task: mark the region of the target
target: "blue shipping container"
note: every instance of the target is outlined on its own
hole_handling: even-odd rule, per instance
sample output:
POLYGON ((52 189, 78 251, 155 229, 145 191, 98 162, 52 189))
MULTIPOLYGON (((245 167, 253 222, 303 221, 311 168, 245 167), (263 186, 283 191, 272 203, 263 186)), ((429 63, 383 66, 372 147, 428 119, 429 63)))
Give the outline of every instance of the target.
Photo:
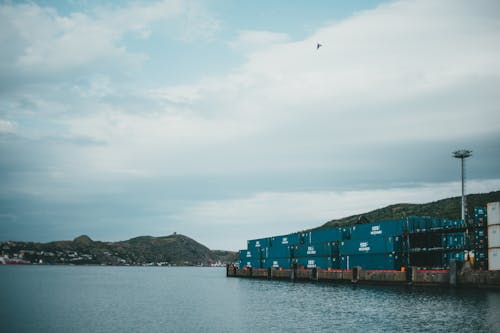
POLYGON ((445 224, 445 220, 444 219, 436 218, 431 218, 430 221, 430 229, 433 230, 439 230, 443 229, 445 224))
POLYGON ((376 253, 380 254, 384 253, 397 252, 401 252, 402 237, 398 236, 392 237, 372 237, 365 240, 348 240, 341 242, 340 251, 342 255, 356 255, 376 253))
POLYGON ((291 267, 290 264, 290 258, 269 258, 263 261, 263 268, 279 268, 288 269, 291 267))
POLYGON ((262 253, 261 249, 255 249, 251 250, 241 250, 239 256, 240 254, 240 259, 250 260, 251 259, 256 259, 260 260, 262 257, 262 253))
POLYGON ((408 232, 413 233, 418 232, 422 232, 426 231, 431 228, 432 224, 429 218, 425 217, 422 217, 412 216, 408 218, 407 219, 407 226, 408 232))
POLYGON ((262 268, 262 261, 260 260, 252 260, 248 259, 250 260, 242 260, 240 264, 240 268, 248 267, 249 268, 262 268))
POLYGON ((337 241, 339 242, 330 243, 331 250, 331 254, 334 256, 339 254, 340 252, 340 247, 341 241, 337 241))
POLYGON ((463 220, 447 220, 449 224, 449 228, 457 229, 466 227, 465 226, 465 224, 463 220))
POLYGON ((347 240, 351 238, 351 228, 349 227, 342 227, 344 228, 339 228, 341 233, 342 240, 347 240))
POLYGON ((448 229, 455 228, 456 223, 455 222, 454 220, 448 219, 444 219, 443 223, 443 227, 444 229, 448 229))
POLYGON ((303 232, 298 234, 299 236, 299 244, 297 245, 311 244, 312 239, 312 235, 311 232, 303 232))
POLYGON ((443 262, 446 267, 448 267, 450 263, 451 260, 454 260, 459 262, 463 262, 465 259, 465 252, 463 251, 448 251, 443 253, 443 262))
POLYGON ((247 251, 248 250, 241 250, 237 253, 239 254, 238 256, 240 260, 246 259, 247 251))
POLYGON ((459 233, 451 233, 447 235, 447 244, 446 248, 449 249, 463 248, 466 245, 465 240, 465 233, 461 232, 459 233))
POLYGON ((403 229, 405 221, 401 219, 399 220, 383 221, 375 223, 364 224, 356 225, 351 227, 351 239, 366 239, 370 237, 378 237, 397 236, 401 236, 403 233, 403 229))
POLYGON ((410 232, 408 233, 413 233, 417 232, 418 223, 415 216, 411 216, 405 219, 407 220, 404 222, 405 226, 404 226, 406 231, 410 232))
POLYGON ((342 240, 342 230, 339 228, 333 228, 329 229, 315 230, 310 233, 311 237, 310 244, 317 243, 322 243, 333 242, 342 240))
POLYGON ((266 254, 265 258, 280 258, 291 257, 291 255, 290 246, 273 243, 273 246, 266 248, 266 254))
POLYGON ((474 236, 477 238, 482 239, 486 238, 486 232, 484 228, 480 228, 482 229, 476 229, 474 232, 474 236))
POLYGON ((309 269, 316 268, 321 269, 325 269, 331 268, 331 259, 327 257, 311 257, 309 258, 299 258, 295 259, 295 261, 299 267, 301 267, 309 269))
POLYGON ((279 236, 275 236, 271 238, 270 245, 274 247, 275 246, 280 246, 278 245, 287 246, 300 244, 299 243, 300 238, 298 233, 294 233, 292 234, 285 235, 279 236))
POLYGON ((268 247, 270 244, 270 238, 263 238, 261 239, 249 240, 247 243, 247 249, 251 250, 261 248, 268 247))
POLYGON ((331 251, 332 247, 331 247, 330 243, 319 243, 317 244, 307 244, 301 245, 296 248, 294 252, 295 257, 326 257, 330 256, 332 252, 331 251))
POLYGON ((474 209, 474 217, 485 217, 486 215, 486 209, 483 207, 477 207, 475 208, 474 209))

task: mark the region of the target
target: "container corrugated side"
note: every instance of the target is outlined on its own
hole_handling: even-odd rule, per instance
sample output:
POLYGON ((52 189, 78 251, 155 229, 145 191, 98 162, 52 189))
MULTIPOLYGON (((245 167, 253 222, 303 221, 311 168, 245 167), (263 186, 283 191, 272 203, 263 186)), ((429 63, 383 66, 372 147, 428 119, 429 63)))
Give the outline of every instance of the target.
POLYGON ((259 261, 262 257, 262 250, 260 249, 254 249, 252 250, 244 250, 240 251, 240 259, 250 260, 251 259, 259 259, 259 261))
POLYGON ((299 268, 300 267, 301 267, 309 269, 315 268, 322 269, 326 269, 331 268, 331 259, 327 257, 310 257, 308 258, 298 258, 295 260, 299 268))
POLYGON ((312 242, 312 236, 311 232, 300 232, 302 233, 298 233, 299 239, 299 244, 297 245, 311 244, 312 242))
POLYGON ((294 253, 295 257, 326 257, 330 256, 332 252, 332 248, 330 243, 317 243, 315 244, 308 244, 300 245, 295 249, 294 253))
POLYGON ((446 229, 460 229, 466 227, 465 223, 463 220, 451 219, 445 219, 444 226, 442 226, 446 229))
POLYGON ((440 218, 431 218, 430 221, 430 229, 433 230, 440 230, 444 228, 445 220, 440 218))
POLYGON ((500 270, 500 224, 496 225, 488 224, 488 262, 490 270, 500 270))
POLYGON ((270 238, 262 238, 260 239, 248 240, 247 244, 247 248, 250 250, 268 247, 270 244, 270 238))
POLYGON ((343 255, 349 254, 351 255, 355 254, 356 255, 376 253, 382 253, 399 252, 401 251, 402 237, 398 236, 394 236, 392 237, 370 237, 366 239, 362 240, 350 240, 342 241, 340 245, 340 253, 343 255))
POLYGON ((500 202, 492 202, 487 204, 487 219, 488 225, 496 224, 500 224, 500 202))
POLYGON ((288 269, 291 267, 290 264, 290 258, 269 258, 263 261, 263 268, 279 268, 288 269))
POLYGON ((267 248, 267 254, 266 258, 270 257, 275 258, 281 258, 290 257, 291 255, 290 246, 286 245, 282 245, 278 243, 273 243, 273 246, 267 248))
POLYGON ((491 248, 500 248, 500 225, 489 225, 488 228, 488 247, 491 248))
POLYGON ((488 270, 500 270, 500 202, 495 202, 493 203, 487 203, 488 228, 487 233, 488 241, 488 270))
POLYGON ((242 260, 246 259, 247 250, 240 250, 238 253, 238 257, 240 260, 244 259, 242 260))
POLYGON ((339 228, 341 233, 342 240, 347 240, 351 238, 351 228, 349 227, 341 227, 343 228, 339 228))
POLYGON ((356 225, 351 227, 351 239, 365 239, 368 237, 376 237, 399 236, 403 234, 404 222, 403 218, 398 220, 383 221, 375 223, 362 224, 356 225))
POLYGON ((286 246, 295 245, 299 244, 300 240, 299 233, 294 233, 290 234, 271 237, 270 244, 272 246, 280 246, 278 245, 286 246))
POLYGON ((330 228, 332 229, 327 229, 315 230, 311 231, 311 244, 318 243, 325 243, 334 241, 338 241, 342 240, 342 232, 340 228, 330 228))
POLYGON ((262 268, 262 261, 260 260, 252 260, 248 259, 250 260, 241 260, 242 266, 239 267, 258 268, 262 268))
POLYGON ((455 249, 462 248, 466 247, 467 243, 466 242, 466 236, 464 232, 454 232, 456 233, 443 234, 442 237, 442 247, 446 249, 455 249))
POLYGON ((415 232, 422 232, 426 231, 430 229, 432 225, 430 219, 431 218, 415 216, 412 216, 407 218, 408 224, 409 225, 408 232, 414 233, 415 232))

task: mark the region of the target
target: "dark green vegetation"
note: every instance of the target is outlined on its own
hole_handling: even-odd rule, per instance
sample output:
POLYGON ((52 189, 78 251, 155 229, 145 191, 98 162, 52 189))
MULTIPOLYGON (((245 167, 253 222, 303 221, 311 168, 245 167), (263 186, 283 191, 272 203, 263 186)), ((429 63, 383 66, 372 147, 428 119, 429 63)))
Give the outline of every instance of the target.
MULTIPOLYGON (((396 219, 412 216, 427 216, 443 218, 457 219, 461 219, 461 197, 459 196, 422 204, 406 204, 404 203, 392 205, 366 213, 351 216, 335 220, 331 220, 318 228, 326 228, 372 222, 396 219)), ((467 209, 469 213, 469 217, 473 217, 475 207, 486 207, 487 202, 493 202, 500 201, 500 190, 494 192, 479 194, 473 194, 467 195, 467 209)))
POLYGON ((58 241, 47 243, 19 242, 5 242, 0 244, 3 255, 7 255, 11 259, 16 259, 34 263, 65 264, 96 264, 119 265, 201 265, 206 266, 231 262, 235 260, 236 253, 227 251, 211 250, 190 238, 179 234, 174 234, 169 236, 161 237, 142 236, 119 242, 106 242, 94 241, 85 235, 80 236, 71 241, 58 241))

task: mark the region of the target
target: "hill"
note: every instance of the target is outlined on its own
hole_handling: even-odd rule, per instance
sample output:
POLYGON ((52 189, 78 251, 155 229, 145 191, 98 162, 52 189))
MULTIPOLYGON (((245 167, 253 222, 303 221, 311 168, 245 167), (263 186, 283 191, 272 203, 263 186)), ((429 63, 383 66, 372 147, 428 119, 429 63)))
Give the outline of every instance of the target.
POLYGON ((16 258, 35 263, 39 262, 57 264, 61 263, 78 264, 134 265, 195 265, 208 266, 219 262, 225 263, 234 261, 237 253, 217 250, 212 251, 205 246, 184 235, 174 234, 169 236, 160 237, 142 236, 119 242, 106 242, 94 241, 85 235, 80 236, 71 241, 58 241, 47 243, 19 242, 6 242, 1 244, 3 254, 12 258, 16 258))
MULTIPOLYGON (((329 221, 316 229, 318 229, 372 222, 403 218, 409 216, 427 216, 458 219, 461 218, 461 197, 459 196, 422 204, 401 203, 392 205, 365 213, 329 221)), ((493 191, 495 192, 474 194, 467 195, 467 209, 472 215, 475 207, 485 207, 488 202, 500 201, 500 191, 493 191)))

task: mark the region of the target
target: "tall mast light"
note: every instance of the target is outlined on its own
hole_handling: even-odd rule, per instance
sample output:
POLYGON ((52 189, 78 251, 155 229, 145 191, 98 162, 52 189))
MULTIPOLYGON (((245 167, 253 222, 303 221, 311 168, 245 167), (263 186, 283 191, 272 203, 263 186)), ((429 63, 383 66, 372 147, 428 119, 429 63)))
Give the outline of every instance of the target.
POLYGON ((461 217, 465 222, 466 214, 466 207, 465 186, 465 159, 472 156, 472 151, 463 149, 462 150, 458 150, 453 152, 453 157, 461 160, 461 186, 462 194, 461 213, 461 217))

